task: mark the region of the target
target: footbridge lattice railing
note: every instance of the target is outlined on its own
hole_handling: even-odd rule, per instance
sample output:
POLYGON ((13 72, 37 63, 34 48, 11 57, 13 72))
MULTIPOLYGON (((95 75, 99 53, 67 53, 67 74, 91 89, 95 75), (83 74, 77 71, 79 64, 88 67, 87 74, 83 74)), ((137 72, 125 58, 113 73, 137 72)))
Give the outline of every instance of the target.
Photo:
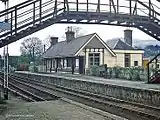
POLYGON ((2 47, 18 40, 35 32, 45 28, 56 23, 69 23, 90 24, 94 24, 113 25, 120 26, 135 27, 141 30, 156 39, 160 41, 160 12, 159 14, 160 9, 158 6, 160 3, 157 1, 155 5, 151 0, 146 0, 145 2, 141 0, 84 0, 29 0, 22 3, 0 12, 0 21, 3 22, 9 23, 11 27, 9 30, 3 31, 0 32, 0 47, 2 47))

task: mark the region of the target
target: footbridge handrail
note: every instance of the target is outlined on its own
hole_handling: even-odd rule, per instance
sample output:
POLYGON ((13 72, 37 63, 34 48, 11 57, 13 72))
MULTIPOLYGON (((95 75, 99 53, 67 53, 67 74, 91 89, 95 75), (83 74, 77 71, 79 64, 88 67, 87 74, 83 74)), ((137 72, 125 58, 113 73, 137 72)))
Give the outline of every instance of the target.
MULTIPOLYGON (((102 0, 93 1, 89 0, 85 1, 81 0, 28 0, 6 10, 0 11, 0 21, 4 21, 12 25, 10 29, 11 30, 0 32, 0 47, 10 43, 11 42, 5 42, 13 38, 13 41, 24 37, 22 34, 31 29, 33 33, 48 26, 55 23, 73 23, 72 21, 76 21, 75 23, 83 23, 80 21, 88 21, 82 24, 88 23, 86 24, 94 24, 94 22, 97 24, 113 25, 122 26, 135 27, 141 30, 156 39, 160 41, 160 33, 155 30, 160 28, 160 13, 157 12, 160 8, 156 5, 152 3, 142 2, 142 0, 128 0, 123 4, 118 0, 109 0, 105 2, 99 2, 102 0), (21 33, 21 37, 19 37, 21 33), (44 27, 41 26, 44 25, 44 27)), ((29 35, 32 32, 28 32, 29 35)))
POLYGON ((160 16, 160 13, 155 10, 154 11, 153 4, 152 2, 150 5, 146 5, 145 3, 146 3, 150 4, 147 2, 143 2, 139 0, 138 1, 138 3, 142 5, 148 9, 149 11, 149 16, 151 17, 156 17, 154 15, 156 15, 160 16), (154 16, 151 16, 151 12, 155 13, 152 15, 154 16))
MULTIPOLYGON (((42 3, 38 3, 38 5, 36 5, 38 1, 39 2, 43 0, 32 0, 34 1, 24 2, 20 4, 10 8, 7 10, 1 11, 0 14, 0 18, 1 18, 6 15, 8 15, 8 19, 7 22, 11 23, 12 26, 10 31, 1 32, 0 34, 0 38, 5 37, 7 35, 12 33, 13 32, 17 32, 15 31, 19 30, 23 28, 20 26, 26 27, 24 26, 28 27, 29 26, 29 22, 30 20, 30 24, 35 24, 36 22, 40 22, 42 18, 44 19, 50 16, 53 16, 54 14, 54 2, 56 1, 51 0, 50 2, 49 0, 47 1, 42 3), (30 8, 25 10, 23 7, 25 6, 27 7, 28 5, 32 6, 32 5, 34 6, 30 8), (21 12, 21 9, 25 11, 21 12), (53 6, 50 5, 53 4, 53 6), (19 11, 19 13, 16 12, 19 11), (43 7, 43 11, 42 9, 43 7), (43 17, 44 16, 46 17, 43 17), (24 25, 25 24, 27 25, 24 25)), ((58 6, 61 5, 61 2, 58 2, 56 7, 58 12, 58 6)))
POLYGON ((29 0, 24 2, 23 2, 19 4, 9 8, 5 10, 0 11, 0 17, 14 11, 16 7, 17 8, 21 8, 27 5, 33 4, 34 3, 39 1, 41 0, 31 0, 33 1, 29 0))

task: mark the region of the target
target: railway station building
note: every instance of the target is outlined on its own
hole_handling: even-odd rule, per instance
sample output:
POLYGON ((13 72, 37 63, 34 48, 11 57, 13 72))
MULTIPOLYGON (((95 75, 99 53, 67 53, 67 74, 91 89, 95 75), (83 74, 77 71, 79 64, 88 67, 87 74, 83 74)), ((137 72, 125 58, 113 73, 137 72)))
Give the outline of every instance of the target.
POLYGON ((142 66, 143 55, 144 51, 143 50, 139 50, 132 47, 132 31, 130 30, 125 30, 124 33, 124 40, 120 39, 115 39, 109 40, 106 42, 103 40, 101 38, 97 33, 94 33, 82 36, 75 38, 75 34, 73 30, 69 28, 66 32, 66 40, 64 41, 58 42, 58 37, 52 37, 51 40, 51 46, 43 53, 42 57, 44 62, 43 67, 44 72, 61 71, 65 72, 68 71, 77 72, 81 74, 84 74, 87 69, 94 65, 98 66, 103 64, 107 64, 108 67, 112 67, 117 66, 123 67, 142 66))

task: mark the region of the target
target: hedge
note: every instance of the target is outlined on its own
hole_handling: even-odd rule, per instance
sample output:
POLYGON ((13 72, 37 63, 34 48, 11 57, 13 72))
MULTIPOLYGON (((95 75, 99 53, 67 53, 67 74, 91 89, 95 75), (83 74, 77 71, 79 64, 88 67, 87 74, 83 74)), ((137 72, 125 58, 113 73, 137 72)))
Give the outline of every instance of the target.
MULTIPOLYGON (((147 81, 147 70, 140 67, 134 67, 126 68, 115 66, 117 67, 109 67, 107 73, 108 71, 108 76, 110 76, 112 78, 117 78, 129 80, 136 81, 147 81)), ((87 70, 86 73, 87 75, 100 76, 99 71, 99 67, 97 66, 93 66, 87 70)))

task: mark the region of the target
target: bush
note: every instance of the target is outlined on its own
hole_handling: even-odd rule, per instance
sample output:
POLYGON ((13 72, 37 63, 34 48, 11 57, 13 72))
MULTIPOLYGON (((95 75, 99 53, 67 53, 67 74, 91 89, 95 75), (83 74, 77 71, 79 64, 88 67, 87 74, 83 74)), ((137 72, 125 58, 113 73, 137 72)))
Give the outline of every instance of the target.
MULTIPOLYGON (((115 67, 108 67, 108 78, 117 78, 129 80, 138 81, 146 81, 147 79, 147 71, 144 69, 140 67, 134 67, 126 68, 117 66, 115 67)), ((88 74, 86 75, 100 76, 99 70, 99 66, 92 66, 91 68, 87 69, 86 73, 88 74)))
POLYGON ((95 65, 93 66, 92 66, 90 70, 91 70, 91 75, 96 76, 100 75, 99 74, 99 67, 95 65))
POLYGON ((115 73, 116 74, 112 77, 125 79, 129 80, 138 81, 147 80, 145 79, 146 77, 146 71, 143 69, 139 67, 134 67, 126 68, 118 67, 114 67, 113 69, 115 73), (143 79, 142 77, 143 74, 143 79))
MULTIPOLYGON (((135 67, 125 68, 117 66, 112 68, 110 67, 108 67, 108 74, 110 79, 110 77, 115 78, 117 78, 130 80, 137 81, 143 81, 147 80, 147 71, 144 69, 140 67, 135 67)), ((98 66, 94 66, 91 68, 91 72, 90 75, 99 76, 99 68, 98 66)))
POLYGON ((121 67, 117 66, 118 67, 113 67, 113 71, 115 78, 119 78, 121 73, 121 67))

